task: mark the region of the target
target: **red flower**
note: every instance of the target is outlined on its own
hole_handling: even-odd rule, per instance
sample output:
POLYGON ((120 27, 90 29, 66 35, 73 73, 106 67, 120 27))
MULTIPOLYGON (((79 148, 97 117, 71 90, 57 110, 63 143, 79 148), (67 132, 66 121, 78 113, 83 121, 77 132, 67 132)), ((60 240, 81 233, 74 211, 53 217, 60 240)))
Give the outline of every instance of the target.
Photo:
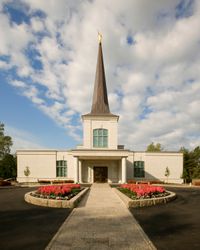
POLYGON ((132 192, 136 193, 136 194, 138 198, 143 197, 152 197, 150 196, 157 194, 166 192, 164 191, 166 190, 162 187, 158 186, 154 186, 146 184, 123 184, 119 186, 122 188, 127 189, 131 191, 132 192))
POLYGON ((37 193, 48 196, 50 195, 59 196, 65 196, 69 194, 69 192, 70 194, 72 189, 80 189, 80 185, 78 184, 66 184, 62 185, 58 185, 44 186, 38 188, 37 193))

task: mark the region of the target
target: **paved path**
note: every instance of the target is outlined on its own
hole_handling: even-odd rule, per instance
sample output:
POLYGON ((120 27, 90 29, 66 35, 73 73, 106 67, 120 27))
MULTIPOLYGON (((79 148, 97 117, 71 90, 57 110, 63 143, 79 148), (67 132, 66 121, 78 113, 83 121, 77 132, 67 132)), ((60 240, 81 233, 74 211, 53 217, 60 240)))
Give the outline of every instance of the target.
POLYGON ((49 244, 46 249, 53 249, 60 250, 58 249, 83 250, 94 249, 98 250, 115 249, 121 249, 125 250, 132 249, 144 250, 149 249, 155 249, 155 248, 131 214, 116 194, 112 190, 108 184, 93 184, 90 191, 84 198, 80 204, 71 214, 66 220, 55 236, 49 244))

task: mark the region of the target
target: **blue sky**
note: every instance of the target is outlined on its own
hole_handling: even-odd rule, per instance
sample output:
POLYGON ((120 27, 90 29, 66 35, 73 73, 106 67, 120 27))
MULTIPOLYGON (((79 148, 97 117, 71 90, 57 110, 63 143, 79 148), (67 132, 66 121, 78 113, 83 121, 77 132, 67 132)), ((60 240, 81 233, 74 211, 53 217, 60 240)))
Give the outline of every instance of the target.
POLYGON ((127 148, 135 150, 144 150, 150 142, 160 142, 166 150, 177 150, 182 146, 192 148, 199 145, 200 135, 199 125, 200 121, 199 105, 200 77, 200 33, 199 29, 200 21, 200 1, 186 0, 162 0, 158 1, 152 0, 137 1, 127 0, 125 5, 123 0, 102 1, 38 0, 0 0, 0 121, 4 123, 6 128, 6 133, 12 136, 14 142, 13 151, 22 148, 72 148, 82 143, 82 132, 81 115, 90 111, 95 73, 98 46, 97 37, 97 31, 103 32, 103 49, 110 108, 113 113, 120 115, 119 128, 119 144, 125 144, 127 148))
MULTIPOLYGON (((21 131, 27 131, 31 134, 30 139, 36 142, 40 145, 45 148, 64 148, 73 146, 73 140, 67 141, 62 139, 66 136, 66 131, 61 127, 60 127, 48 117, 43 114, 40 110, 25 97, 20 95, 19 91, 18 91, 7 83, 3 76, 0 76, 1 81, 0 90, 1 94, 0 103, 1 108, 2 106, 1 113, 1 118, 5 125, 11 126, 20 130, 21 131), (32 138, 34 134, 36 138, 32 138)), ((29 134, 25 137, 28 141, 29 134)), ((9 127, 7 133, 9 134, 9 127)), ((12 134, 12 128, 11 131, 12 134)))

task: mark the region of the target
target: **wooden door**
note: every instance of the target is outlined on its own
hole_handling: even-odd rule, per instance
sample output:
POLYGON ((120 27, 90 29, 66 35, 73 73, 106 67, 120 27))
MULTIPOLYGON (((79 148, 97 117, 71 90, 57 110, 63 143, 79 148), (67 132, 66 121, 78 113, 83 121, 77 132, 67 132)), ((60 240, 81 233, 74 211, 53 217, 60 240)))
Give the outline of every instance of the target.
POLYGON ((100 183, 104 183, 107 182, 108 176, 108 168, 106 167, 94 167, 94 182, 100 183))

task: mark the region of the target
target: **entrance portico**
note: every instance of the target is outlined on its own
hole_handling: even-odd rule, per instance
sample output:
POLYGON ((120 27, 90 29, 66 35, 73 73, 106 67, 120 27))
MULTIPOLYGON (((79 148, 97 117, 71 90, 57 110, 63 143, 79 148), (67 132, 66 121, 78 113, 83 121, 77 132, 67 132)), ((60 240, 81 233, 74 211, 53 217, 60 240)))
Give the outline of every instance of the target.
POLYGON ((99 180, 102 179, 102 182, 115 183, 126 183, 126 160, 129 151, 121 150, 100 150, 102 151, 96 150, 73 150, 74 166, 76 175, 75 176, 75 182, 86 183, 91 183, 98 182, 94 175, 99 175, 99 180), (101 168, 107 168, 104 172, 99 169, 99 174, 95 173, 95 169, 101 168), (105 173, 107 171, 106 177, 102 177, 105 173))

